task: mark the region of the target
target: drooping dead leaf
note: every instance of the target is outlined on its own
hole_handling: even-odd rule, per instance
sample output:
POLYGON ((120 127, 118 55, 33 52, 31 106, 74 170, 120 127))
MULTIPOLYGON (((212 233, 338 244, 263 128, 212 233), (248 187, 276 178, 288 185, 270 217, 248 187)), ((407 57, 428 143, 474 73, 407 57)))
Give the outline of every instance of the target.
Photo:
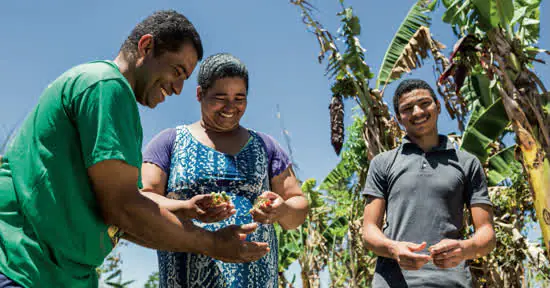
POLYGON ((413 70, 422 66, 422 60, 428 57, 428 52, 432 52, 435 57, 434 51, 438 51, 445 48, 445 45, 432 39, 429 28, 422 25, 411 38, 396 62, 387 78, 382 86, 385 87, 390 80, 400 78, 403 73, 409 73, 413 70))

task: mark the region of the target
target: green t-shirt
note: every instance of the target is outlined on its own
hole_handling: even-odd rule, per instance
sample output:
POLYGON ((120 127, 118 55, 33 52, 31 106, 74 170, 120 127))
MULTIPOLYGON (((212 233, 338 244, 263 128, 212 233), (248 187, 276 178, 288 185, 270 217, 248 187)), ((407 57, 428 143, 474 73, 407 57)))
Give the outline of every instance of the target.
POLYGON ((99 266, 115 244, 109 235, 107 226, 102 220, 86 169, 99 162, 110 159, 118 159, 139 168, 141 164, 142 129, 137 104, 131 87, 114 63, 107 61, 97 61, 71 68, 46 88, 34 110, 28 115, 7 151, 0 170, 0 271, 24 287, 98 287, 98 281, 95 268, 99 266))

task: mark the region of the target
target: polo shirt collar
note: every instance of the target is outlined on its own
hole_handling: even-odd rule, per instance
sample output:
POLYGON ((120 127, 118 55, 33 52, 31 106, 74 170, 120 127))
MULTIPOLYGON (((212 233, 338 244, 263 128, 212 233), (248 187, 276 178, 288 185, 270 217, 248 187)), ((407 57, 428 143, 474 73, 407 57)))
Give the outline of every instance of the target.
MULTIPOLYGON (((431 152, 435 151, 439 151, 454 150, 455 148, 452 143, 448 138, 447 136, 439 134, 439 142, 438 146, 434 147, 429 151, 431 152)), ((402 140, 402 144, 408 146, 412 145, 416 147, 420 148, 417 144, 413 143, 408 136, 404 136, 402 140)))

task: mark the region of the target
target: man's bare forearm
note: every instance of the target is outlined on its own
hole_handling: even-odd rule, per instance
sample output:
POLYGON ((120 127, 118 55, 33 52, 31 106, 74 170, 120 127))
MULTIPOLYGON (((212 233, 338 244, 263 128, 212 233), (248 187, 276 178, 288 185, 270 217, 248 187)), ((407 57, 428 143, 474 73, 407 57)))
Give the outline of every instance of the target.
POLYGON ((374 224, 368 224, 363 227, 364 231, 363 232, 363 239, 365 244, 368 249, 372 251, 378 256, 380 256, 393 259, 394 257, 391 252, 391 248, 395 242, 385 236, 378 226, 374 224))
POLYGON ((126 233, 130 234, 130 240, 134 237, 137 243, 155 249, 168 251, 197 253, 209 255, 213 246, 214 238, 213 233, 205 230, 196 226, 189 220, 182 220, 166 209, 159 207, 159 205, 140 193, 136 193, 134 198, 129 200, 121 207, 119 207, 118 212, 107 219, 109 223, 117 226, 126 233))
POLYGON ((464 253, 466 259, 476 259, 485 256, 491 252, 494 248, 496 244, 495 232, 491 225, 485 225, 476 230, 476 231, 471 238, 462 241, 464 253))

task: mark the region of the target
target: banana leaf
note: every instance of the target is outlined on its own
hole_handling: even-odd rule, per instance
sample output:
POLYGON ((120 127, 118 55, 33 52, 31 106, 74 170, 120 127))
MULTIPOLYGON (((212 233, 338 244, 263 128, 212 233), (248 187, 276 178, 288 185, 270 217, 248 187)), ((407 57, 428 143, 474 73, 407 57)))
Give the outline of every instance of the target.
POLYGON ((499 137, 509 123, 502 101, 498 100, 486 109, 484 109, 481 104, 474 105, 474 109, 471 114, 471 118, 464 132, 462 142, 461 149, 468 151, 478 157, 483 164, 488 158, 488 152, 489 145, 499 137))
POLYGON ((489 165, 489 169, 487 174, 488 182, 489 186, 493 186, 497 185, 503 181, 510 178, 513 174, 517 173, 521 173, 521 164, 515 160, 515 150, 518 145, 513 145, 502 150, 498 153, 490 157, 488 161, 489 165))
POLYGON ((376 88, 379 89, 381 84, 387 85, 394 80, 390 78, 397 63, 411 39, 421 27, 430 27, 431 18, 426 13, 428 10, 424 6, 425 1, 420 0, 412 6, 399 28, 387 50, 381 64, 379 72, 376 81, 376 88))

